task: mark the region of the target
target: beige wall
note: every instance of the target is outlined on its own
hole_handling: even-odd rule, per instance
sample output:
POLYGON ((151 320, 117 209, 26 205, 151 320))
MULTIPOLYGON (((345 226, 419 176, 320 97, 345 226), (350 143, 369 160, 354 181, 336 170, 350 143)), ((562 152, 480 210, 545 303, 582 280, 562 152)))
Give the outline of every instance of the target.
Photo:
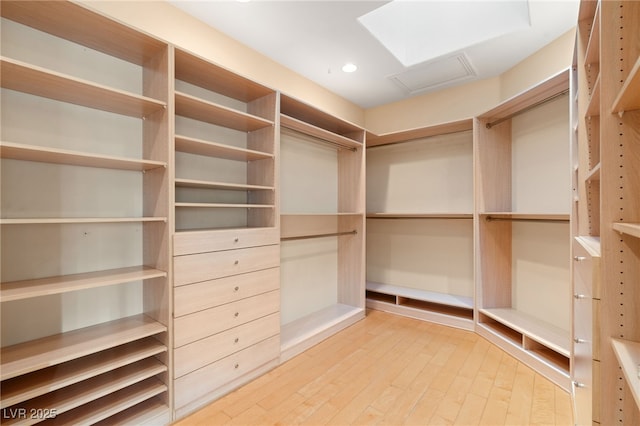
POLYGON ((213 62, 262 84, 308 102, 319 108, 358 125, 364 125, 364 110, 356 105, 337 95, 253 50, 189 15, 167 2, 154 0, 150 1, 114 0, 105 1, 79 0, 90 8, 175 45, 199 55, 213 62))
POLYGON ((366 128, 376 134, 381 134, 469 118, 486 111, 502 101, 571 65, 575 30, 571 30, 499 76, 365 110, 225 35, 164 1, 147 1, 113 0, 107 1, 79 0, 91 8, 192 52, 260 83, 305 101, 323 110, 366 128))

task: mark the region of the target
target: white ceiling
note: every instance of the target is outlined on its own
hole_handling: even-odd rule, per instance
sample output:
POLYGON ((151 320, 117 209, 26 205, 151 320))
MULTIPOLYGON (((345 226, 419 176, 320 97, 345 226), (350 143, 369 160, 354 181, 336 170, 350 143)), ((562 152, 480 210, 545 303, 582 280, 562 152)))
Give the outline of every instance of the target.
POLYGON ((291 0, 287 1, 255 0, 247 2, 232 0, 169 0, 172 4, 285 66, 364 108, 368 108, 479 79, 484 79, 500 74, 569 30, 577 24, 578 0, 466 0, 326 1, 291 0), (356 63, 358 71, 348 74, 340 70, 346 62, 356 63), (502 12, 512 12, 516 15, 506 16, 502 12), (398 57, 384 46, 390 47, 398 57))

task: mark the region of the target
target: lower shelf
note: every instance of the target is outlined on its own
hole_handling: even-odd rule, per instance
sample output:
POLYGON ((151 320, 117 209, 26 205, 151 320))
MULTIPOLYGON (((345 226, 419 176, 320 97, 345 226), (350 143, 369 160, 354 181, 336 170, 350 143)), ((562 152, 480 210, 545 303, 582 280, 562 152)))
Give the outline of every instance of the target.
POLYGON ((640 408, 640 342, 618 339, 612 339, 612 343, 613 349, 623 373, 629 389, 631 390, 637 406, 640 408))
POLYGON ((371 282, 366 282, 366 302, 368 308, 384 311, 468 330, 473 330, 474 326, 473 317, 473 299, 469 297, 433 292, 386 284, 371 282))
POLYGON ((365 317, 365 310, 362 308, 341 304, 335 304, 319 311, 313 313, 287 324, 283 325, 281 329, 281 363, 300 353, 361 319, 365 317))
POLYGON ((570 337, 569 332, 549 324, 545 324, 540 321, 513 309, 502 308, 498 309, 480 309, 476 332, 483 336, 567 391, 571 391, 570 370, 570 337))

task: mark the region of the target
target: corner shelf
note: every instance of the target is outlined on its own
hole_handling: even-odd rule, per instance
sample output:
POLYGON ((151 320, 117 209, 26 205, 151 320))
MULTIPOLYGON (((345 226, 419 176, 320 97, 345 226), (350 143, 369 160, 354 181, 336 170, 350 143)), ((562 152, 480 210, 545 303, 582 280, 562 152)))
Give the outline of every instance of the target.
POLYGON ((4 218, 0 219, 0 225, 25 225, 48 224, 78 224, 101 223, 120 223, 153 222, 167 222, 167 217, 123 217, 85 218, 79 217, 77 218, 4 218))
POLYGON ((473 128, 473 119, 464 119, 460 120, 438 124, 431 126, 390 133, 378 135, 367 133, 367 148, 406 142, 418 139, 472 130, 473 128))

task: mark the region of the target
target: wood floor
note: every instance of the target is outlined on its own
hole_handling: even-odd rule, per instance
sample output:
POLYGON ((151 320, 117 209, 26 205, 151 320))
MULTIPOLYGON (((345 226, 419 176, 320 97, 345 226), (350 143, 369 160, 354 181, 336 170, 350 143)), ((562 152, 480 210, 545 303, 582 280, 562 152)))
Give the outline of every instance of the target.
POLYGON ((392 425, 438 425, 442 424, 473 425, 573 425, 570 395, 476 334, 377 311, 369 311, 366 318, 252 382, 177 423, 181 426, 194 425, 364 425, 369 424, 392 425))

